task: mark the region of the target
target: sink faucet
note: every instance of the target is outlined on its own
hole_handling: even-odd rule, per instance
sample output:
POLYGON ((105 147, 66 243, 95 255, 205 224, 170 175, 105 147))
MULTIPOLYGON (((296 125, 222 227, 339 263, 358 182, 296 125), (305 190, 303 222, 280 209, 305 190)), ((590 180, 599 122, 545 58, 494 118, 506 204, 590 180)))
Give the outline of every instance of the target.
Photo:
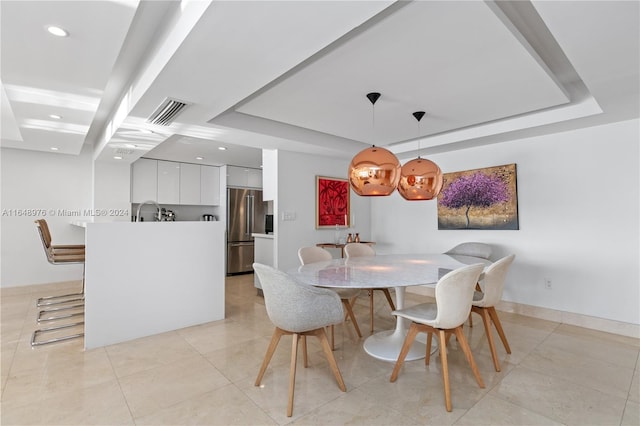
POLYGON ((140 203, 137 209, 136 217, 136 221, 140 221, 140 212, 143 205, 148 204, 152 204, 156 206, 157 210, 157 211, 156 215, 154 219, 157 221, 161 221, 161 209, 157 202, 153 200, 150 200, 140 203))

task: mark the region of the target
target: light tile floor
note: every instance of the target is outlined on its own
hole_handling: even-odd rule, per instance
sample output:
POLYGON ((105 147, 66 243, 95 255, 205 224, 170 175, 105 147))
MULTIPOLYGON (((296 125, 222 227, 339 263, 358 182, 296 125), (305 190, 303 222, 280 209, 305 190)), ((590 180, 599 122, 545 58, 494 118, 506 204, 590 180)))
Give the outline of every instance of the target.
MULTIPOLYGON (((84 425, 185 425, 360 424, 403 425, 424 424, 447 425, 531 425, 554 424, 587 425, 640 425, 640 344, 639 340, 512 314, 499 313, 513 352, 508 356, 497 340, 503 372, 495 373, 479 316, 466 332, 487 388, 480 390, 454 338, 449 349, 453 412, 445 412, 439 355, 433 356, 429 367, 422 361, 407 362, 396 383, 388 382, 394 364, 373 359, 362 350, 362 340, 355 340, 351 325, 336 327, 336 357, 347 387, 347 393, 340 392, 315 339, 309 339, 310 368, 298 367, 293 418, 286 418, 290 339, 284 337, 259 388, 253 385, 273 329, 266 313, 263 299, 256 295, 251 274, 226 279, 226 319, 84 352, 81 339, 34 348, 30 347, 31 332, 35 329, 35 298, 62 291, 75 283, 2 289, 1 424, 84 425)), ((375 330, 391 329, 394 321, 384 298, 377 296, 375 330)), ((361 329, 368 330, 368 298, 363 296, 355 306, 361 329)), ((407 304, 425 301, 426 297, 407 294, 407 304)))

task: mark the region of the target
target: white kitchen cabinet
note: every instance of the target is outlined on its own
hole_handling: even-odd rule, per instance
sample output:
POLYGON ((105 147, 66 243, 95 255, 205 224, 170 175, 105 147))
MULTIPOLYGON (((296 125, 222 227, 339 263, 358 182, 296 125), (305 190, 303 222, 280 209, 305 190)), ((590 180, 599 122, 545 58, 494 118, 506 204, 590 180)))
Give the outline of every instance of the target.
POLYGON ((197 164, 180 163, 180 189, 179 194, 180 200, 180 204, 185 205, 197 205, 201 204, 201 166, 197 164))
POLYGON ((235 187, 238 186, 246 186, 246 179, 245 175, 244 168, 233 166, 227 166, 227 186, 235 187))
MULTIPOLYGON (((150 200, 156 201, 161 204, 199 205, 214 206, 220 205, 220 167, 141 158, 132 164, 132 180, 131 203, 140 203, 150 200)), ((243 168, 238 168, 243 171, 244 180, 243 186, 247 186, 246 174, 243 168)))
POLYGON ((262 171, 259 169, 248 169, 247 176, 247 185, 248 187, 257 188, 262 188, 263 184, 262 179, 262 171))
POLYGON ((256 169, 244 167, 232 166, 227 166, 227 186, 232 187, 239 187, 262 188, 262 172, 260 169, 256 169))
POLYGON ((220 168, 213 166, 200 166, 200 205, 211 205, 215 206, 220 205, 220 168))
POLYGON ((160 204, 180 204, 180 163, 168 161, 158 161, 157 195, 158 197, 157 202, 160 204))
POLYGON ((132 168, 131 203, 141 203, 150 200, 157 200, 158 196, 158 177, 157 160, 145 159, 140 159, 133 163, 132 168))

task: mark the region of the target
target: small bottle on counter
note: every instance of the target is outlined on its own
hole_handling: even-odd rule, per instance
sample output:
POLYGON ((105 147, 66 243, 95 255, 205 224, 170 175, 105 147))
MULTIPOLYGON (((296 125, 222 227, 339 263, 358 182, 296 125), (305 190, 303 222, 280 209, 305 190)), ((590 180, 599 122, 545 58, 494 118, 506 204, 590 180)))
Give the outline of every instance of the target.
POLYGON ((346 243, 351 243, 353 242, 353 238, 351 233, 348 233, 347 240, 346 238, 346 243))
POLYGON ((355 234, 355 238, 354 240, 356 243, 360 243, 360 240, 359 233, 357 233, 355 234))

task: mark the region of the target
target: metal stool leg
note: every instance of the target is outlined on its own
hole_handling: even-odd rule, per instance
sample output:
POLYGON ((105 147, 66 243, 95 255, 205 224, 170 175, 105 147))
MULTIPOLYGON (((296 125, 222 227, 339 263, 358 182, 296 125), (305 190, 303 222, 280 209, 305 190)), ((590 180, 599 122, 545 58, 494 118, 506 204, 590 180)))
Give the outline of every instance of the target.
POLYGON ((31 341, 31 347, 37 346, 69 340, 85 336, 84 335, 84 332, 71 335, 68 335, 47 340, 38 342, 36 340, 38 336, 44 333, 52 332, 84 324, 84 322, 68 324, 67 325, 52 327, 41 329, 34 331, 31 341))
MULTIPOLYGON (((39 323, 47 321, 52 321, 79 316, 83 316, 85 312, 75 312, 75 313, 46 317, 43 318, 41 315, 38 316, 37 321, 39 323)), ((42 312, 39 314, 45 313, 47 312, 42 312)), ((82 306, 84 305, 79 305, 82 306)))

